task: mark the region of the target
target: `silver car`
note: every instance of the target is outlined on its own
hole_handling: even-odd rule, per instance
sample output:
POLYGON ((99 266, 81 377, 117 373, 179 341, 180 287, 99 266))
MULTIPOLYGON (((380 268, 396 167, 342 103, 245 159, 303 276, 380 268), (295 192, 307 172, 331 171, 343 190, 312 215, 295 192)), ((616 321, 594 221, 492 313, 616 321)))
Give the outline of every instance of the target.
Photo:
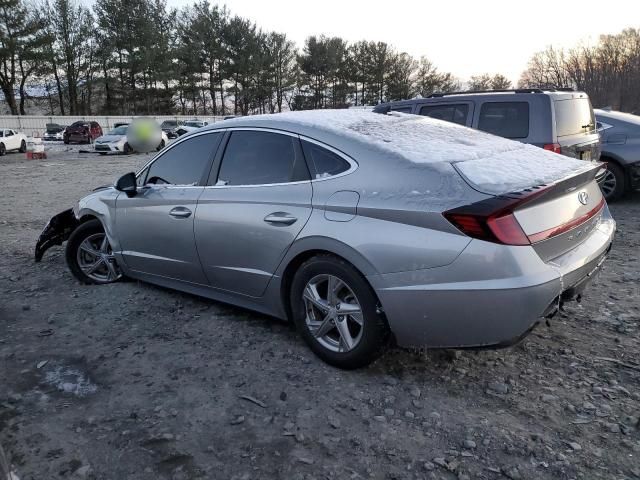
POLYGON ((113 186, 101 188, 80 200, 78 206, 51 219, 36 245, 36 261, 51 246, 67 241, 66 258, 72 273, 84 283, 111 283, 125 276, 252 309, 279 318, 292 320, 311 349, 326 362, 345 369, 370 364, 391 340, 400 345, 451 348, 506 346, 523 338, 542 318, 552 315, 562 302, 578 297, 604 259, 612 243, 616 225, 594 179, 598 166, 434 119, 397 113, 383 115, 366 111, 316 111, 237 118, 201 129, 171 144, 135 174, 125 174, 113 186))

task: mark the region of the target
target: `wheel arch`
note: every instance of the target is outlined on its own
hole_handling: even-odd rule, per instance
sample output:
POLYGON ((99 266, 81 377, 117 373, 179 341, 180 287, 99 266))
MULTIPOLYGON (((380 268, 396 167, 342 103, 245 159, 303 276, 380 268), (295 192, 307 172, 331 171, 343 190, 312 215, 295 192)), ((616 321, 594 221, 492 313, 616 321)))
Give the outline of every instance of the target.
POLYGON ((627 166, 621 158, 617 155, 613 153, 609 152, 603 152, 600 157, 600 161, 607 163, 612 163, 622 170, 624 177, 624 188, 626 192, 630 187, 630 181, 629 174, 627 166))
POLYGON ((281 304, 287 319, 291 319, 291 311, 289 299, 289 292, 295 273, 304 262, 316 255, 332 255, 347 262, 355 268, 366 279, 375 295, 375 290, 368 280, 366 276, 377 273, 375 267, 363 256, 351 247, 341 242, 323 237, 308 237, 297 242, 292 246, 283 260, 277 273, 280 280, 279 290, 281 304))

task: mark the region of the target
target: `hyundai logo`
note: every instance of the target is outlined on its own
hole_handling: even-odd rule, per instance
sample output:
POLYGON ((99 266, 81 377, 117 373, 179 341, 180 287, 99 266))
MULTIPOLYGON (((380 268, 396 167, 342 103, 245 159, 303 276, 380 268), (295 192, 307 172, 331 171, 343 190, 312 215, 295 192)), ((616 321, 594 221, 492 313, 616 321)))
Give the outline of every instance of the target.
POLYGON ((588 193, 585 191, 581 191, 580 193, 579 191, 578 198, 579 202, 583 205, 587 205, 589 197, 588 193))

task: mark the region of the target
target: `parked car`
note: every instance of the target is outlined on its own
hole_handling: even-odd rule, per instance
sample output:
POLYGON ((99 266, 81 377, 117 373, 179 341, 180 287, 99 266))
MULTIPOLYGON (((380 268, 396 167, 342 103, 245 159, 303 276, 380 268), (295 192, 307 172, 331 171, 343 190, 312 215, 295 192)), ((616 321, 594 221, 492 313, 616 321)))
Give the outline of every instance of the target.
POLYGON ((106 284, 126 276, 245 307, 280 318, 292 320, 311 349, 325 361, 343 368, 355 368, 373 361, 391 336, 401 346, 454 347, 506 346, 521 339, 544 317, 551 316, 562 302, 578 297, 609 252, 616 224, 594 179, 599 166, 459 126, 411 115, 340 110, 300 112, 245 117, 218 123, 177 140, 137 172, 123 175, 113 187, 102 188, 81 199, 77 206, 52 218, 36 245, 36 261, 50 245, 66 242, 66 258, 72 273, 83 283, 106 284))
MULTIPOLYGON (((122 122, 120 125, 112 130, 107 134, 96 139, 94 145, 94 150, 103 155, 110 153, 120 153, 129 154, 134 152, 134 150, 127 141, 127 136, 128 124, 122 122)), ((162 131, 160 142, 157 147, 157 151, 158 151, 165 147, 169 142, 167 135, 162 131)))
POLYGON ((168 138, 173 139, 177 138, 179 136, 176 131, 183 123, 182 121, 172 120, 166 120, 161 123, 161 128, 168 138))
MULTIPOLYGON (((457 92, 431 95, 426 98, 392 102, 381 104, 374 108, 374 112, 396 111, 427 116, 481 130, 496 135, 534 145, 553 152, 588 161, 598 161, 600 154, 599 136, 595 124, 593 109, 586 93, 569 90, 514 89, 472 92, 457 92)), ((602 180, 603 172, 598 180, 602 180)))
POLYGON ((640 188, 640 116, 614 111, 601 110, 597 109, 595 112, 598 130, 601 137, 601 161, 607 162, 607 174, 601 186, 607 198, 613 200, 621 198, 626 192, 640 188))
POLYGON ((66 128, 65 126, 53 123, 47 123, 45 133, 43 136, 43 140, 50 141, 62 141, 64 138, 64 133, 66 128))
POLYGON ((208 125, 208 122, 204 121, 195 120, 191 120, 184 123, 184 124, 175 130, 175 131, 179 137, 187 133, 190 133, 196 130, 204 127, 208 125))
POLYGON ((25 153, 27 149, 26 135, 12 129, 0 129, 0 156, 4 156, 8 151, 18 151, 21 153, 25 153))
POLYGON ((65 144, 74 143, 84 143, 91 144, 94 140, 103 135, 102 127, 96 121, 78 121, 67 127, 64 133, 63 138, 65 144))

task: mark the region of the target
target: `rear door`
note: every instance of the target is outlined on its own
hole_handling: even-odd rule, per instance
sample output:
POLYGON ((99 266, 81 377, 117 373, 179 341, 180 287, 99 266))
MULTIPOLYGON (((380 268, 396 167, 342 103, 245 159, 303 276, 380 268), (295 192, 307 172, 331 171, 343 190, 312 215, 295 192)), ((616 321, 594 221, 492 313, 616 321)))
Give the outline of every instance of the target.
POLYGON ((588 97, 580 93, 581 97, 553 100, 557 141, 560 146, 561 153, 567 156, 589 161, 598 161, 600 154, 599 137, 596 127, 595 115, 588 97))
POLYGON ((306 163, 297 136, 277 131, 254 129, 231 130, 224 152, 217 161, 208 184, 200 198, 195 221, 195 238, 204 271, 211 285, 216 288, 255 297, 262 295, 281 260, 311 215, 312 188, 306 163))

